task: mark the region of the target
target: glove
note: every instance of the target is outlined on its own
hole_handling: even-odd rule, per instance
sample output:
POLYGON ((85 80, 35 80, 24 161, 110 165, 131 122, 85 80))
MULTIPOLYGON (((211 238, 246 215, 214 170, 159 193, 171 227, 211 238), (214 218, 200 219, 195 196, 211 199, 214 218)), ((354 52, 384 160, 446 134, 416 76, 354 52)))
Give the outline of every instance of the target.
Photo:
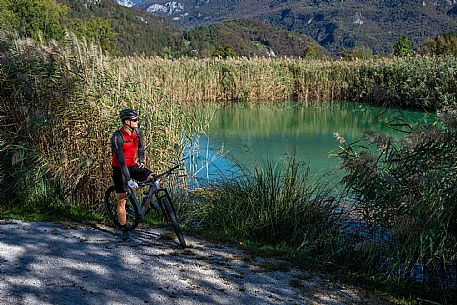
POLYGON ((132 189, 134 189, 138 187, 138 185, 135 181, 131 180, 130 179, 127 183, 129 188, 130 187, 132 189))
POLYGON ((140 169, 145 168, 145 163, 144 162, 140 162, 139 164, 139 168, 142 168, 140 169))

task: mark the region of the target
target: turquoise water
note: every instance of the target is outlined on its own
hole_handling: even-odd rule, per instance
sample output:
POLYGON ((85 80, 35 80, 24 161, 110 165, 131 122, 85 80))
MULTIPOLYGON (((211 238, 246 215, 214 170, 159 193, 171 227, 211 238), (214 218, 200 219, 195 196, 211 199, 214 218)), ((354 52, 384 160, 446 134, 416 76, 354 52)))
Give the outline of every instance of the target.
MULTIPOLYGON (((392 124, 405 123, 412 125, 420 123, 433 121, 435 116, 427 113, 394 109, 388 109, 351 103, 321 106, 269 106, 265 105, 246 108, 239 105, 216 110, 208 131, 198 139, 198 156, 194 158, 197 176, 201 178, 214 178, 232 175, 236 170, 235 164, 239 164, 249 169, 255 164, 267 161, 278 162, 294 152, 299 161, 309 163, 312 174, 322 174, 335 172, 339 159, 331 155, 337 153, 339 149, 334 133, 338 132, 349 142, 360 139, 364 130, 372 130, 382 132, 397 139, 404 137, 405 133, 394 129, 392 124), (224 152, 219 152, 222 147, 224 152)), ((396 126, 406 131, 409 128, 396 126)))

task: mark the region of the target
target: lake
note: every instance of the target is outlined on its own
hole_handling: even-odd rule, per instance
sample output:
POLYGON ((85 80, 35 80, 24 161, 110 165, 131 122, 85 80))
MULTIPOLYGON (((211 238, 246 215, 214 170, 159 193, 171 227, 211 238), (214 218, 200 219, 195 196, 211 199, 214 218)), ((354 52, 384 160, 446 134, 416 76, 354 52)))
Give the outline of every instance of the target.
POLYGON ((201 179, 216 179, 222 177, 230 176, 239 172, 234 164, 239 164, 248 169, 252 168, 254 164, 268 161, 277 162, 283 159, 294 151, 298 160, 304 162, 309 162, 312 174, 317 175, 335 171, 339 161, 337 157, 331 155, 340 149, 333 133, 337 132, 345 138, 347 142, 355 141, 361 138, 364 130, 372 130, 382 132, 397 139, 404 137, 406 133, 396 130, 391 126, 393 123, 406 122, 411 125, 433 121, 436 115, 423 112, 376 107, 352 103, 341 103, 332 105, 316 106, 295 106, 286 104, 279 106, 265 105, 245 107, 238 105, 214 110, 214 115, 207 132, 201 135, 187 150, 188 154, 193 156, 193 166, 189 172, 201 179))

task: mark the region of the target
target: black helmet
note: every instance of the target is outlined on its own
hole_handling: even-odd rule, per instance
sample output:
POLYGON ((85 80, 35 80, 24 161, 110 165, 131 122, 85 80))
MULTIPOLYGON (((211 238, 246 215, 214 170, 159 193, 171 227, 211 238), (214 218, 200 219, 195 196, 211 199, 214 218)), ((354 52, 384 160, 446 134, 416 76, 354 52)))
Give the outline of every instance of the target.
POLYGON ((132 109, 128 108, 121 111, 120 110, 119 117, 123 123, 126 120, 134 118, 137 118, 138 116, 137 112, 132 109))

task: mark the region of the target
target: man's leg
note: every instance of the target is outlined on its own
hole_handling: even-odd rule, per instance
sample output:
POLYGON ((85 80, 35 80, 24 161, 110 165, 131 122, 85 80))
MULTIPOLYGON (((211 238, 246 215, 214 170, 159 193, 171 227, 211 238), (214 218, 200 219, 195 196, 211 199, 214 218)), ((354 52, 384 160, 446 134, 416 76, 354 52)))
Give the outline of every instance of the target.
POLYGON ((127 199, 127 194, 125 193, 118 193, 117 192, 116 197, 118 204, 117 208, 118 222, 123 226, 127 225, 126 224, 126 207, 125 207, 127 199))
POLYGON ((126 241, 130 239, 129 233, 126 227, 126 209, 127 193, 117 193, 116 195, 118 203, 117 209, 118 221, 120 223, 121 227, 122 230, 121 235, 122 240, 126 241))

